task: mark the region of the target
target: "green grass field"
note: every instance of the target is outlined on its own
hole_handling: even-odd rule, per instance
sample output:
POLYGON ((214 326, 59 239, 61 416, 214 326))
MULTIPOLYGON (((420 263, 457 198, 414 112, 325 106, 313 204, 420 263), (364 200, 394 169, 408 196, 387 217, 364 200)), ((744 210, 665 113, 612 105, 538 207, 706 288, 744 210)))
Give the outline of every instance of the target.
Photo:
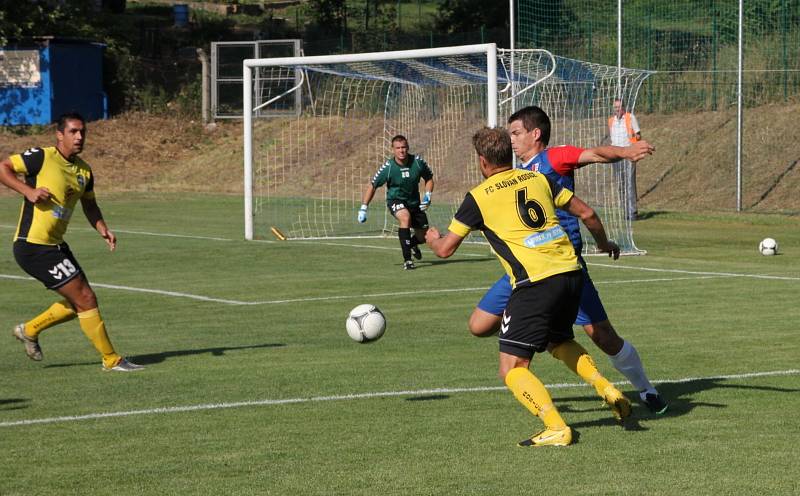
MULTIPOLYGON (((0 287, 2 291, 0 349, 0 494, 151 494, 324 495, 668 494, 683 495, 798 494, 800 358, 800 231, 797 217, 740 215, 698 215, 651 212, 635 225, 635 240, 649 255, 612 260, 590 256, 591 272, 618 332, 636 345, 651 377, 671 404, 668 415, 655 418, 637 403, 629 430, 622 430, 588 387, 550 356, 536 356, 532 369, 548 385, 566 420, 578 433, 577 443, 565 448, 521 449, 514 444, 541 427, 514 399, 497 378, 497 340, 471 338, 465 327, 470 310, 502 270, 485 246, 464 246, 454 258, 439 262, 428 251, 416 272, 402 272, 396 240, 305 242, 243 242, 240 197, 123 195, 99 198, 107 220, 120 237, 118 251, 113 254, 77 213, 67 238, 98 293, 101 309, 116 349, 148 369, 134 374, 103 373, 97 356, 74 321, 46 331, 41 340, 45 361, 30 362, 9 330, 44 309, 56 298, 37 282, 26 279, 11 257, 11 238, 18 211, 18 198, 0 197, 0 287), (361 346, 348 339, 343 324, 349 309, 361 303, 376 303, 388 317, 388 332, 379 342, 361 346), (770 235, 782 244, 779 257, 759 256, 757 242, 770 235)), ((616 382, 623 379, 582 333, 575 335, 594 355, 602 372, 616 382)), ((626 384, 621 387, 632 399, 636 393, 626 384)))

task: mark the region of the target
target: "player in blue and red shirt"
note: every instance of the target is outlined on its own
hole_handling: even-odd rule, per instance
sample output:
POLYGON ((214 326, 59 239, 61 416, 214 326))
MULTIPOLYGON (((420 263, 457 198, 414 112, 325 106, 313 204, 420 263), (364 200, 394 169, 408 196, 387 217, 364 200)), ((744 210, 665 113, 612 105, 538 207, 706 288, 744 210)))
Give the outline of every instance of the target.
MULTIPOLYGON (((514 113, 508 120, 508 130, 511 135, 513 149, 525 169, 541 172, 562 186, 574 191, 574 170, 591 163, 609 163, 624 159, 637 161, 651 154, 655 148, 645 141, 639 141, 627 147, 603 146, 587 149, 570 146, 547 147, 550 136, 550 119, 540 107, 528 106, 514 113)), ((597 291, 588 273, 585 262, 581 256, 582 242, 578 218, 559 208, 557 215, 561 225, 568 235, 578 256, 585 278, 579 311, 575 324, 583 326, 585 331, 598 347, 608 355, 615 368, 626 377, 640 393, 640 399, 654 413, 663 414, 669 407, 649 380, 643 368, 638 352, 632 344, 620 337, 609 321, 597 291)), ((501 317, 510 297, 512 288, 508 276, 504 274, 487 292, 474 310, 469 320, 470 331, 478 337, 493 334, 499 328, 501 317)))

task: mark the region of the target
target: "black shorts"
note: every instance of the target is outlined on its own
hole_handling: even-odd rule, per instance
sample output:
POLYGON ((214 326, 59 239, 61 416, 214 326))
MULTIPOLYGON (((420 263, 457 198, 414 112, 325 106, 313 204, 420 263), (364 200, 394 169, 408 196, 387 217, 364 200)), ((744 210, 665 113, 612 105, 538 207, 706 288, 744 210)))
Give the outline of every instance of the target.
POLYGON ((82 273, 82 269, 66 243, 62 243, 58 245, 42 245, 30 243, 18 239, 13 245, 13 254, 19 266, 27 273, 44 284, 46 288, 55 290, 62 286, 82 273))
POLYGON ((554 275, 530 285, 517 288, 513 291, 502 318, 499 340, 499 347, 501 352, 527 359, 531 358, 535 352, 545 352, 549 343, 559 343, 574 339, 572 327, 578 312, 584 278, 581 270, 554 275))
POLYGON ((387 206, 393 216, 395 216, 396 212, 400 210, 407 209, 410 215, 410 224, 413 229, 427 229, 429 226, 429 222, 426 214, 418 208, 420 206, 408 206, 404 200, 395 199, 387 201, 387 206))

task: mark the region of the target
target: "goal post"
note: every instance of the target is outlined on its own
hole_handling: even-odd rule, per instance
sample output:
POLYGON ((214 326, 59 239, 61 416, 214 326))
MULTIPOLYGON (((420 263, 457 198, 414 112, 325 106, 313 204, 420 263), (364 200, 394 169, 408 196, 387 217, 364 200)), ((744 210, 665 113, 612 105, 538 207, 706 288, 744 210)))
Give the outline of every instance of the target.
MULTIPOLYGON (((243 61, 244 155, 244 185, 245 237, 248 241, 254 239, 255 232, 254 223, 254 182, 253 129, 254 97, 261 92, 254 94, 253 75, 260 68, 298 67, 306 71, 312 66, 322 66, 335 64, 370 63, 416 59, 428 59, 466 55, 483 55, 485 59, 486 124, 490 127, 497 126, 497 49, 495 44, 472 45, 415 50, 365 53, 359 54, 263 59, 247 59, 243 61)), ((363 181, 365 185, 369 175, 365 175, 363 181)), ((379 162, 371 165, 377 167, 379 162)), ((377 77, 369 75, 365 77, 377 77)))
MULTIPOLYGON (((552 122, 550 146, 570 144, 588 149, 606 142, 608 118, 620 84, 630 109, 648 72, 624 69, 618 83, 618 68, 558 57, 539 49, 498 50, 494 43, 418 50, 339 55, 245 60, 243 64, 245 238, 312 239, 379 237, 396 233, 397 225, 379 197, 374 198, 364 224, 355 219, 366 184, 391 154, 391 138, 400 133, 409 139, 410 153, 421 156, 433 169, 435 185, 433 201, 427 212, 431 225, 446 227, 467 192, 482 180, 470 138, 479 127, 504 125, 512 110, 535 104, 547 112, 552 122), (285 99, 298 100, 300 104, 295 115, 278 115, 262 110, 285 99), (294 85, 270 86, 268 81, 283 80, 289 74, 298 75, 294 85)), ((600 214, 610 238, 616 240, 625 254, 642 254, 633 241, 632 224, 624 215, 627 163, 587 166, 576 171, 576 192, 600 214)), ((590 236, 584 236, 584 254, 597 252, 590 236)), ((481 236, 470 236, 469 240, 482 241, 481 236)))

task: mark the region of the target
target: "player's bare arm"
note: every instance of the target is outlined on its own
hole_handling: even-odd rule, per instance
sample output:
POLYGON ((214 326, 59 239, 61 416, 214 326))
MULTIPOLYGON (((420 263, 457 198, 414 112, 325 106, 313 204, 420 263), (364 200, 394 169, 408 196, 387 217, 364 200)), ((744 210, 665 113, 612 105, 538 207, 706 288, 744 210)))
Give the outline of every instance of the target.
POLYGON ((424 191, 432 193, 434 189, 434 182, 433 178, 426 180, 424 184, 424 191))
POLYGON ((446 236, 442 237, 438 229, 434 227, 430 227, 427 232, 425 238, 427 244, 437 257, 448 258, 456 251, 463 241, 464 238, 457 235, 449 231, 446 236))
POLYGON ((631 161, 636 162, 650 155, 655 151, 655 147, 646 141, 639 141, 629 146, 625 147, 614 146, 610 145, 600 146, 584 150, 579 157, 579 164, 582 165, 593 163, 608 163, 626 159, 631 161))
POLYGON ((51 192, 46 188, 33 188, 28 185, 17 177, 10 160, 7 158, 0 162, 0 182, 9 188, 23 195, 29 201, 33 203, 40 203, 50 201, 51 192))
POLYGON ((84 214, 89 222, 98 232, 108 245, 110 250, 114 251, 116 247, 116 236, 108 227, 103 218, 102 213, 95 199, 89 199, 81 198, 81 203, 84 214))
POLYGON ((620 249, 616 243, 608 239, 602 223, 594 210, 578 197, 573 196, 565 206, 566 210, 580 219, 592 235, 596 243, 599 250, 606 252, 616 261, 619 257, 620 249))
POLYGON ((371 202, 375 194, 376 190, 376 188, 371 184, 373 183, 369 183, 365 192, 362 198, 362 204, 367 205, 371 202))

